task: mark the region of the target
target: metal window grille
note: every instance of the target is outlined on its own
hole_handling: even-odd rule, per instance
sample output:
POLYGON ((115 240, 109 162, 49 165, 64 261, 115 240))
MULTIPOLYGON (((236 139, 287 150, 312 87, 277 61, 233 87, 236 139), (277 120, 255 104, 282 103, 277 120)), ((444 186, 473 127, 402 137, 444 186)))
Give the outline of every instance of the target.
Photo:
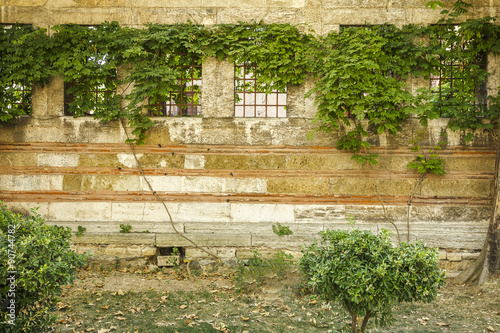
POLYGON ((256 74, 257 65, 253 63, 245 63, 241 64, 235 64, 235 117, 286 117, 287 96, 287 92, 280 92, 276 90, 269 93, 264 92, 259 90, 257 83, 256 74))
MULTIPOLYGON (((440 102, 445 100, 448 98, 453 97, 453 91, 465 90, 465 80, 461 73, 462 73, 467 66, 467 64, 463 62, 455 60, 446 60, 442 58, 440 60, 441 65, 439 74, 430 74, 430 86, 431 90, 436 96, 436 100, 440 102), (450 92, 446 91, 449 89, 450 92)), ((476 98, 473 105, 478 106, 485 106, 487 103, 487 96, 486 81, 475 84, 475 92, 474 93, 476 98)), ((482 55, 476 60, 475 64, 485 68, 486 68, 487 61, 486 63, 487 55, 482 55)), ((459 47, 457 46, 452 46, 448 49, 452 51, 454 47, 459 47)), ((444 40, 440 39, 439 42, 442 47, 443 41, 444 40)), ((458 26, 453 26, 454 29, 458 29, 458 26)))
POLYGON ((28 83, 24 84, 12 83, 11 87, 8 88, 9 93, 13 95, 12 103, 7 106, 9 108, 14 108, 18 109, 23 110, 25 114, 31 114, 32 104, 31 105, 32 89, 32 84, 28 83))
POLYGON ((181 74, 177 81, 179 88, 177 91, 169 91, 169 97, 164 101, 154 104, 149 104, 149 116, 195 116, 201 114, 201 105, 202 67, 201 62, 197 61, 193 58, 187 58, 181 54, 175 54, 173 55, 179 58, 181 64, 179 66, 181 74))
MULTIPOLYGON (((10 86, 6 90, 7 96, 10 96, 11 103, 7 104, 7 108, 11 109, 15 109, 22 110, 24 114, 31 114, 32 106, 32 96, 33 86, 32 82, 12 82, 10 86)), ((14 24, 6 23, 1 23, 0 26, 3 29, 12 29, 14 26, 14 24)), ((17 25, 23 25, 22 23, 17 25)))
MULTIPOLYGON (((114 97, 116 93, 116 89, 110 90, 106 89, 103 84, 91 90, 87 91, 88 94, 96 104, 102 103, 107 101, 111 101, 114 97)), ((76 81, 74 80, 70 82, 64 82, 64 111, 65 115, 73 116, 76 112, 71 112, 69 108, 69 104, 73 102, 76 97, 70 93, 68 93, 68 89, 76 85, 76 81)), ((83 116, 92 116, 96 110, 90 109, 86 110, 83 116)))

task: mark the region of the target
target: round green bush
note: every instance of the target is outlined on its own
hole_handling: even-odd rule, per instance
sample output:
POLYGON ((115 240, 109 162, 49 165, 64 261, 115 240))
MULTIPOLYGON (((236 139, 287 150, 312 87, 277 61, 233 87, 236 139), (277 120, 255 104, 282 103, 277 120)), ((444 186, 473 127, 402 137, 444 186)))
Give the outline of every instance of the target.
POLYGON ((56 317, 53 313, 62 285, 71 284, 76 274, 76 268, 84 265, 86 256, 77 254, 70 249, 71 229, 57 226, 50 226, 45 224, 43 219, 33 208, 28 216, 12 213, 0 200, 0 301, 1 305, 0 314, 0 332, 43 332, 55 321, 56 317))
POLYGON ((392 308, 396 303, 417 301, 430 302, 436 299, 438 289, 444 285, 444 273, 437 266, 438 257, 436 249, 427 249, 421 241, 414 244, 404 242, 395 247, 391 241, 389 231, 383 230, 378 236, 369 231, 354 228, 350 230, 329 230, 320 233, 322 239, 303 249, 303 257, 299 259, 299 265, 306 276, 306 281, 311 290, 329 301, 338 301, 350 314, 352 318, 351 329, 354 333, 359 329, 363 332, 366 328, 369 319, 374 318, 377 324, 384 326, 390 323, 392 319, 392 308), (361 327, 357 327, 358 321, 363 318, 361 327))

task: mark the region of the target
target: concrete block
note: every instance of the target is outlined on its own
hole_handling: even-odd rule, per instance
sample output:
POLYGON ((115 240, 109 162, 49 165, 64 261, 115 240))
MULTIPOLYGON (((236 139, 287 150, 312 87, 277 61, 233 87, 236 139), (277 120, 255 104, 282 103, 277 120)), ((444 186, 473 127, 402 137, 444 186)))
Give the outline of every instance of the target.
POLYGON ((249 204, 231 203, 231 220, 235 222, 277 222, 284 223, 289 222, 289 223, 294 221, 294 208, 292 205, 280 204, 249 204))
MULTIPOLYGON (((238 234, 227 234, 223 235, 209 234, 185 234, 189 239, 199 246, 251 246, 251 239, 250 235, 238 234)), ((177 234, 156 234, 156 246, 163 247, 188 247, 193 244, 177 234)))

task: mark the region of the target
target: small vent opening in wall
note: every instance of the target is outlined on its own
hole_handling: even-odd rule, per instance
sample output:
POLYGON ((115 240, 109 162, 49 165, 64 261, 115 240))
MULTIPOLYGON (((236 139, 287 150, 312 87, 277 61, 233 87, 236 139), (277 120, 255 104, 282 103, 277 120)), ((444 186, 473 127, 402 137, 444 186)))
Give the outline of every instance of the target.
POLYGON ((179 265, 183 262, 183 260, 185 253, 185 249, 181 247, 163 247, 159 249, 159 254, 157 257, 157 266, 162 267, 170 267, 174 266, 179 265))

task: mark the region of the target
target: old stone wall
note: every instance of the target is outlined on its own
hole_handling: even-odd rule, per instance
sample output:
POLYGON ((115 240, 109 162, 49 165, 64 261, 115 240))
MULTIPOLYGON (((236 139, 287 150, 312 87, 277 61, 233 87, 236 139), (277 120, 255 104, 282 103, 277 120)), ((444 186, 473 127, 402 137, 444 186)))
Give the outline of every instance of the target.
MULTIPOLYGON (((490 217, 495 155, 493 139, 488 132, 477 132, 472 143, 464 144, 461 134, 446 129, 447 118, 432 121, 422 140, 425 146, 434 146, 446 135, 447 145, 439 154, 445 161, 446 176, 426 176, 415 192, 411 206, 407 203, 421 175, 406 166, 416 155, 410 151, 410 143, 421 129, 416 119, 410 119, 398 135, 381 134, 370 137, 374 152, 380 154, 380 163, 372 170, 351 160, 351 153, 336 150, 336 141, 342 133, 318 134, 311 141, 305 137, 313 128, 311 121, 316 111, 312 99, 304 99, 304 93, 312 87, 312 79, 307 80, 301 87, 288 87, 287 118, 234 118, 234 68, 231 62, 207 59, 203 64, 202 117, 154 118, 155 127, 149 131, 146 144, 135 148, 138 159, 155 191, 167 204, 177 229, 199 245, 227 260, 249 257, 254 248, 268 255, 282 248, 297 254, 302 244, 310 242, 318 232, 327 228, 350 228, 348 217, 356 220, 359 227, 376 231, 385 228, 396 231, 384 216, 380 200, 384 202, 388 219, 396 225, 402 240, 423 240, 427 245, 439 247, 442 263, 451 277, 464 268, 482 247, 490 217), (272 225, 277 222, 290 227, 294 235, 279 237, 272 232, 272 225)), ((15 125, 0 128, 0 198, 13 209, 24 212, 35 206, 48 223, 67 226, 76 231, 80 225, 88 230, 74 241, 80 251, 91 250, 98 258, 151 260, 167 248, 181 247, 186 257, 200 260, 208 256, 176 234, 161 203, 156 200, 141 175, 123 129, 117 120, 103 124, 88 117, 75 119, 63 113, 63 81, 54 77, 48 86, 33 90, 33 115, 18 118, 15 125), (120 233, 120 224, 132 225, 132 233, 120 233)), ((187 21, 208 24, 256 20, 308 25, 321 34, 343 25, 371 23, 430 23, 437 20, 438 12, 426 9, 421 1, 281 0, 236 1, 228 0, 145 1, 55 0, 0 0, 0 21, 4 23, 30 23, 43 28, 64 23, 93 24, 116 20, 123 25, 140 26, 148 22, 171 23, 187 21)), ((497 15, 500 1, 475 1, 472 15, 497 15)), ((499 84, 499 61, 490 56, 488 68, 493 75, 488 82, 489 91, 494 92, 499 84)), ((411 89, 429 84, 424 80, 412 80, 411 89)))

